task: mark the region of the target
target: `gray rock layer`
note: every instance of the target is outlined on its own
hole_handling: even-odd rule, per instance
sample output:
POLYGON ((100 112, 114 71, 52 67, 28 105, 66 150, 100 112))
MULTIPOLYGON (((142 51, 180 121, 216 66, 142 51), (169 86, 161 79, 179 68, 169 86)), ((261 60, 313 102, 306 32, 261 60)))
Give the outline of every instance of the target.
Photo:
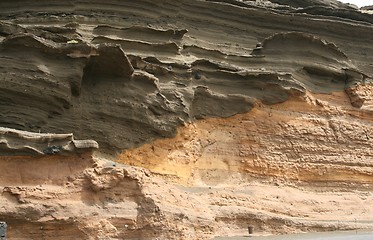
POLYGON ((96 139, 103 151, 115 151, 139 146, 156 138, 174 136, 178 127, 197 118, 226 117, 249 111, 256 103, 274 104, 286 101, 290 96, 303 94, 307 91, 322 93, 341 91, 370 78, 373 73, 373 19, 371 15, 360 13, 356 8, 333 1, 320 1, 312 8, 315 1, 282 2, 228 1, 107 1, 0 1, 0 126, 22 130, 61 133, 71 132, 80 139, 96 139))

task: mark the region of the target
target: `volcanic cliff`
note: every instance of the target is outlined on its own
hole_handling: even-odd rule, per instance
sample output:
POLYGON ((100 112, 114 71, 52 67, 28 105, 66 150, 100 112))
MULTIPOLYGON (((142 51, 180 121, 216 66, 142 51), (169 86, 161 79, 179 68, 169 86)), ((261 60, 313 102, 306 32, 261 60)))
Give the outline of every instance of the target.
POLYGON ((254 235, 281 234, 296 232, 373 229, 373 17, 369 10, 331 0, 211 0, 107 1, 87 0, 47 1, 5 0, 0 2, 0 219, 8 223, 8 239, 211 239, 218 236, 246 236, 248 226, 254 226, 254 235))

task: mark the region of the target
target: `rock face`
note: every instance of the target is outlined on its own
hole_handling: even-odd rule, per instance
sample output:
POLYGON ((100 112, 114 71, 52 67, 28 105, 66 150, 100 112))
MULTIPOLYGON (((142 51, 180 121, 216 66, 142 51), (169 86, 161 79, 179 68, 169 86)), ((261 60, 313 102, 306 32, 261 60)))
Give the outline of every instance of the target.
POLYGON ((361 82, 364 75, 372 76, 372 58, 371 15, 359 13, 356 9, 336 2, 314 1, 299 1, 300 5, 294 2, 285 9, 274 2, 234 1, 186 1, 154 3, 143 1, 134 6, 128 1, 103 4, 93 1, 71 1, 64 3, 56 2, 36 5, 27 1, 2 1, 0 14, 1 56, 1 126, 29 131, 62 133, 73 132, 79 139, 95 139, 103 150, 111 152, 138 146, 158 138, 175 136, 178 127, 197 118, 224 117, 249 111, 256 101, 271 104, 283 102, 293 95, 304 94, 306 90, 323 93, 342 91, 351 85, 361 82), (337 10, 346 11, 347 18, 340 21, 329 15, 337 10), (303 14, 311 6, 320 6, 326 14, 313 13, 303 14), (368 18, 353 22, 349 17, 355 14, 368 18))
POLYGON ((364 10, 332 0, 270 1, 207 0, 155 1, 42 1, 0 1, 0 117, 0 220, 8 223, 9 239, 210 239, 216 236, 244 236, 250 224, 257 234, 373 228, 373 139, 373 16, 364 10))
POLYGON ((98 149, 98 143, 92 140, 74 140, 73 134, 40 134, 22 131, 6 128, 0 127, 0 156, 5 156, 14 155, 18 156, 23 155, 47 155, 62 154, 68 152, 74 152, 82 150, 82 148, 84 152, 87 149, 98 149))

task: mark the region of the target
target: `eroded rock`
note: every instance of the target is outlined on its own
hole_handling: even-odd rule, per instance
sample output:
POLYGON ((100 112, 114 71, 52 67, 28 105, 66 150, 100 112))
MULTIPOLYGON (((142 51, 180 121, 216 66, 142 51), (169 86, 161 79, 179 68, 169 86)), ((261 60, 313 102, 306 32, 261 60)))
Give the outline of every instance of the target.
POLYGON ((74 139, 73 134, 51 134, 35 133, 0 127, 0 156, 5 156, 14 155, 18 156, 23 155, 52 155, 78 151, 90 149, 98 149, 98 144, 93 140, 84 140, 82 141, 74 139))
POLYGON ((76 1, 45 3, 24 0, 0 2, 0 170, 0 219, 8 222, 10 239, 211 239, 216 236, 242 236, 247 234, 247 225, 254 226, 257 234, 285 234, 289 232, 362 229, 372 228, 372 121, 370 80, 372 75, 373 44, 371 15, 363 14, 355 7, 331 0, 279 1, 193 0, 169 1, 76 1), (41 134, 37 132, 52 132, 58 134, 41 134))

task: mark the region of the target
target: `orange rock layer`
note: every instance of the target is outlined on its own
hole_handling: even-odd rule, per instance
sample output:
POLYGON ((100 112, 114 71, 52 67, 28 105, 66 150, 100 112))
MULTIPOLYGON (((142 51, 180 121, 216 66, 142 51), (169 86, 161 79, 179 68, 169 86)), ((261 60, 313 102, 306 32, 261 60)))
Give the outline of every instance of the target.
POLYGON ((155 172, 185 183, 202 182, 206 184, 215 184, 223 183, 239 174, 246 177, 273 178, 302 182, 339 183, 350 183, 373 184, 373 142, 372 111, 358 112, 351 107, 347 95, 343 93, 335 93, 330 95, 321 95, 296 98, 281 104, 270 106, 257 106, 251 112, 223 119, 211 119, 199 121, 181 128, 175 138, 156 141, 139 148, 126 151, 120 156, 119 161, 127 164, 145 167, 155 172))

